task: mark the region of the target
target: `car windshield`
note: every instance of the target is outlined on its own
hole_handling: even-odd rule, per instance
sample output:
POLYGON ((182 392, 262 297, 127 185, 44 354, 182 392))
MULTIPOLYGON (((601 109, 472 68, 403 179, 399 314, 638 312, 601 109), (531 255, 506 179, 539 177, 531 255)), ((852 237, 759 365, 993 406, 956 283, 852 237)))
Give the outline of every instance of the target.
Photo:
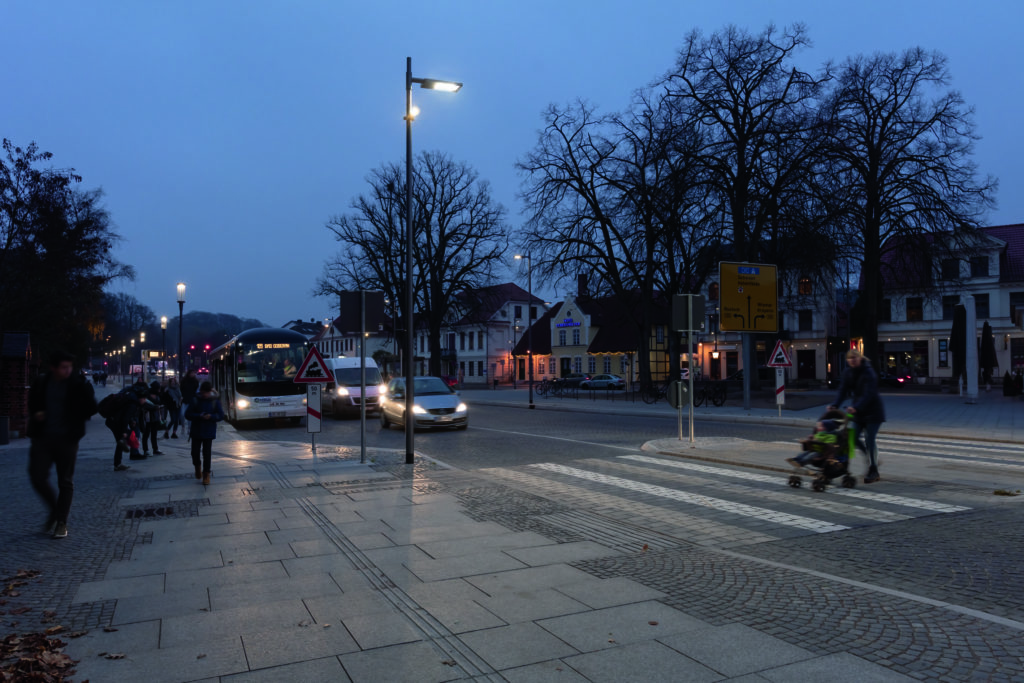
POLYGON ((445 395, 453 393, 446 383, 438 377, 417 377, 414 381, 414 394, 418 396, 429 395, 445 395))
MULTIPOLYGON (((348 368, 337 368, 332 371, 337 384, 343 386, 359 386, 361 382, 361 369, 358 367, 350 367, 348 368)), ((378 368, 374 367, 365 367, 365 380, 367 385, 381 384, 381 377, 378 368)))

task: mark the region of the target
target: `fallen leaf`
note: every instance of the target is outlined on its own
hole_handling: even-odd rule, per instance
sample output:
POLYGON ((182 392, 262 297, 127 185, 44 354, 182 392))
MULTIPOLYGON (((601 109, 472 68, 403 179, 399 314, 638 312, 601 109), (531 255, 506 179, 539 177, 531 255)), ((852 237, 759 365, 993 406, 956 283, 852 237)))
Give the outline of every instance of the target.
POLYGON ((112 660, 116 660, 125 659, 126 655, 123 653, 109 653, 105 655, 105 659, 112 660))
POLYGON ((70 632, 68 635, 69 638, 78 638, 86 635, 90 632, 87 630, 83 630, 79 631, 70 632))
POLYGON ((53 635, 61 632, 65 630, 62 625, 58 625, 46 629, 45 632, 46 635, 53 635))
POLYGON ((322 628, 327 628, 331 627, 331 624, 323 624, 322 628))
POLYGON ((99 657, 104 657, 109 653, 105 652, 101 652, 96 655, 99 657))
POLYGON ((204 653, 205 654, 201 654, 197 655, 197 660, 206 658, 207 655, 204 653))
POLYGON ((613 639, 608 639, 607 643, 615 643, 617 642, 613 639))
POLYGON ((108 626, 103 628, 104 633, 105 632, 117 632, 119 628, 108 626))
POLYGON ((457 662, 454 660, 443 660, 441 663, 448 666, 452 667, 457 665, 457 662))
POLYGON ((656 626, 660 623, 656 621, 649 621, 648 624, 652 626, 656 626))
POLYGON ((12 597, 19 597, 21 592, 12 590, 5 593, 9 596, 12 597))
POLYGON ((27 612, 31 611, 32 608, 27 606, 18 607, 10 610, 10 614, 17 615, 23 614, 27 612))
POLYGON ((649 546, 645 543, 642 547, 642 551, 646 552, 647 551, 649 546))

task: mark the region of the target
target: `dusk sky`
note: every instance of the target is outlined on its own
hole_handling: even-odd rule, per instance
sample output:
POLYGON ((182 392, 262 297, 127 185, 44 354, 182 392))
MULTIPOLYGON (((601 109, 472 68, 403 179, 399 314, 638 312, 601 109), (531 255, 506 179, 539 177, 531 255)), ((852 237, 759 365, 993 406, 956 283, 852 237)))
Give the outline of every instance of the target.
MULTIPOLYGON (((975 156, 981 174, 999 178, 998 208, 989 215, 988 225, 1024 222, 1024 183, 1020 33, 1024 20, 1024 1, 876 0, 842 3, 808 0, 693 2, 638 0, 475 2, 289 2, 141 1, 39 2, 1 0, 0 135, 23 147, 33 141, 52 154, 55 167, 75 167, 86 188, 101 187, 117 230, 124 238, 117 256, 137 269, 137 280, 112 287, 132 294, 160 315, 176 315, 175 282, 188 283, 187 309, 231 313, 279 325, 293 318, 323 318, 336 313, 336 301, 312 296, 315 279, 338 246, 324 224, 367 189, 367 173, 386 162, 404 162, 404 77, 406 56, 412 57, 414 76, 463 81, 466 87, 455 95, 415 89, 414 101, 422 111, 413 128, 414 151, 439 150, 475 167, 517 228, 522 221, 515 164, 535 143, 545 106, 585 97, 605 113, 625 109, 632 93, 670 70, 687 33, 698 27, 707 35, 731 23, 758 34, 770 21, 781 27, 803 21, 815 46, 797 57, 802 68, 816 71, 825 60, 919 46, 947 54, 954 87, 976 111, 978 141, 975 156)), ((566 282, 541 293, 559 299, 571 288, 566 282)))

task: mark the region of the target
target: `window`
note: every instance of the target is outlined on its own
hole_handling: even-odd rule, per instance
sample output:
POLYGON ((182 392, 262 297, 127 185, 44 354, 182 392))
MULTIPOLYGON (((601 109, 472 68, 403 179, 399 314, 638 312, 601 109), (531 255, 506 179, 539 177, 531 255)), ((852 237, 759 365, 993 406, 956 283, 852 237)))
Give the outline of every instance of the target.
POLYGON ((558 336, 559 340, 559 346, 566 346, 566 330, 562 329, 563 330, 559 330, 558 336))
MULTIPOLYGON (((483 351, 485 347, 484 340, 484 331, 477 331, 477 348, 483 351)), ((481 375, 483 374, 481 371, 481 375)))
POLYGON ((953 320, 955 307, 959 302, 960 297, 956 295, 942 296, 942 320, 947 321, 953 320))
POLYGON ((549 360, 549 374, 556 375, 557 369, 557 361, 555 357, 551 357, 549 360))
POLYGON ((971 277, 987 277, 989 274, 989 260, 988 256, 978 256, 970 258, 971 277))
POLYGON ((949 367, 948 339, 940 339, 938 342, 938 358, 937 367, 944 368, 949 367))
POLYGON ((798 311, 798 331, 811 331, 813 328, 813 311, 810 309, 802 309, 798 311))
POLYGON ((954 280, 960 278, 960 265, 958 259, 944 259, 941 263, 941 278, 945 280, 954 280))
POLYGON ((520 305, 515 305, 514 308, 514 316, 512 316, 516 319, 520 319, 522 316, 522 306, 520 305))
POLYGON ((578 374, 582 373, 582 357, 576 356, 573 360, 573 372, 578 374))
POLYGON ((712 282, 708 288, 708 301, 719 301, 719 287, 718 283, 712 282))
POLYGON ((990 317, 989 293, 974 294, 976 313, 976 317, 979 321, 990 317))
POLYGON ((484 376, 484 361, 477 361, 477 372, 478 376, 484 376))
POLYGON ((471 360, 468 364, 468 369, 467 367, 469 377, 473 377, 474 375, 474 364, 471 360))
POLYGON ((530 320, 536 320, 537 318, 537 307, 535 306, 530 306, 529 310, 530 320))
POLYGON ((892 322, 892 301, 888 298, 882 299, 882 301, 878 311, 878 318, 880 322, 892 322))
POLYGON ((1015 326, 1018 322, 1018 317, 1023 310, 1024 312, 1024 292, 1010 292, 1009 299, 1011 318, 1011 324, 1015 326))
POLYGON ((923 299, 920 297, 911 297, 906 299, 906 320, 909 322, 923 321, 923 299))
POLYGON ((588 357, 588 372, 592 375, 596 373, 596 357, 592 355, 588 357))
POLYGON ((656 339, 656 343, 661 344, 665 343, 665 332, 664 327, 659 325, 655 327, 656 339))
POLYGON ((460 343, 459 350, 466 350, 466 336, 464 332, 459 332, 459 341, 460 343))
POLYGON ((603 362, 603 372, 606 374, 610 374, 612 371, 612 365, 611 356, 605 355, 603 362))
POLYGON ((811 295, 813 291, 811 280, 808 276, 801 276, 798 281, 798 294, 803 295, 811 295))
POLYGON ((581 336, 580 331, 577 327, 577 329, 573 329, 572 338, 572 342, 574 346, 580 345, 581 341, 581 336))
POLYGON ((627 357, 624 354, 620 359, 620 373, 625 374, 627 373, 628 363, 627 357))
POLYGON ((465 361, 461 361, 459 364, 459 374, 464 377, 466 374, 466 365, 465 361))

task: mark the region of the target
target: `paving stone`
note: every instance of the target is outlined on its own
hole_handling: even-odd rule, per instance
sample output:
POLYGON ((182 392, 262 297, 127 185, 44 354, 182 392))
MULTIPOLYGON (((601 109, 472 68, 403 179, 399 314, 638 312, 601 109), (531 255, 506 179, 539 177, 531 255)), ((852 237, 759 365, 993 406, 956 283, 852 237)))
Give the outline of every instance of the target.
POLYGON ((837 653, 758 672, 761 677, 780 683, 797 680, 826 680, 837 683, 901 683, 911 681, 915 679, 862 659, 848 653, 837 653))
POLYGON ((729 677, 734 677, 781 665, 815 658, 817 654, 764 634, 741 624, 731 624, 723 626, 698 628, 658 639, 662 643, 704 665, 729 677))
POLYGON ((494 551, 483 551, 473 555, 463 555, 436 560, 412 560, 406 563, 407 568, 424 581, 428 582, 524 568, 526 564, 502 552, 494 551))
POLYGON ((572 543, 552 544, 544 546, 511 550, 507 551, 509 555, 531 566, 536 566, 577 561, 622 554, 621 552, 591 541, 580 541, 572 543))
POLYGON ((76 679, 96 681, 145 681, 149 683, 177 683, 227 675, 247 671, 248 669, 240 638, 236 637, 228 638, 221 637, 204 639, 174 647, 123 653, 127 656, 119 660, 109 660, 103 657, 92 657, 77 664, 76 679))
POLYGON ((501 675, 510 683, 588 683, 588 679, 582 676, 562 660, 553 660, 530 665, 501 671, 501 675))
POLYGON ((65 652, 74 659, 83 660, 90 660, 104 653, 136 653, 159 648, 160 620, 154 620, 120 625, 108 631, 98 627, 89 629, 88 634, 75 638, 68 638, 65 652))
POLYGON ((468 581, 489 595, 495 595, 500 593, 551 587, 575 583, 590 578, 588 574, 564 564, 545 566, 514 570, 479 576, 467 577, 468 581))
POLYGON ((265 579, 256 583, 220 585, 209 588, 210 605, 214 611, 283 600, 323 597, 341 597, 342 590, 328 574, 274 579, 265 579))
POLYGON ((463 678, 464 674, 458 667, 445 664, 448 659, 431 644, 424 642, 397 645, 364 652, 341 655, 339 658, 352 683, 438 683, 463 678))
POLYGON ((493 596, 486 597, 476 600, 479 604, 509 623, 525 622, 588 611, 587 606, 553 589, 539 589, 532 591, 503 592, 493 596))
POLYGON ((110 599, 159 594, 164 593, 164 575, 148 575, 143 576, 82 583, 79 587, 72 602, 74 603, 91 602, 110 599))
MULTIPOLYGON (((657 642, 641 642, 563 659, 566 663, 594 683, 649 683, 653 681, 682 681, 698 683, 722 680, 721 675, 711 670, 657 642)), ((812 680, 808 679, 790 679, 795 680, 812 680)))
POLYGON ((245 634, 241 637, 250 669, 260 669, 295 663, 359 651, 359 647, 353 638, 341 623, 327 625, 327 624, 312 623, 304 627, 245 634))
POLYGON ((511 533, 503 533, 492 536, 454 539, 428 542, 418 542, 417 545, 425 552, 433 558, 451 557, 474 554, 482 551, 493 550, 503 551, 536 546, 542 546, 553 545, 550 540, 538 534, 529 532, 515 532, 511 533))
POLYGON ((589 579, 575 583, 560 585, 556 590, 594 609, 658 599, 666 595, 662 592, 623 577, 604 579, 589 579))
POLYGON ((219 683, 280 683, 284 681, 299 681, 303 683, 347 683, 351 681, 337 657, 326 657, 318 659, 268 668, 221 677, 219 683))
POLYGON ((346 592, 338 596, 309 598, 303 601, 315 620, 319 623, 336 623, 348 617, 376 614, 396 613, 396 608, 381 592, 366 588, 358 591, 346 592))
POLYGON ((301 629, 300 623, 312 621, 310 615, 300 600, 288 600, 214 612, 203 612, 191 615, 167 618, 163 620, 161 636, 161 647, 174 647, 214 640, 228 633, 246 634, 272 630, 280 630, 301 629))
POLYGON ((499 670, 532 664, 553 659, 563 658, 579 653, 576 649, 547 631, 532 623, 521 623, 508 626, 463 634, 460 639, 474 650, 478 655, 494 668, 499 670))
POLYGON ((472 600, 487 597, 487 594, 481 591, 475 586, 461 578, 424 583, 408 587, 404 590, 413 600, 422 605, 431 605, 451 601, 472 600))
POLYGON ((266 535, 272 544, 288 543, 308 541, 320 541, 324 540, 324 532, 318 526, 308 526, 293 528, 267 530, 266 535))
POLYGON ((618 645, 660 638, 676 633, 706 626, 702 621, 658 602, 651 601, 585 612, 578 614, 542 620, 538 624, 582 652, 586 652, 614 647, 618 645))
POLYGON ((210 602, 206 588, 192 590, 167 592, 160 594, 118 599, 111 623, 115 625, 173 617, 189 616, 210 610, 210 602))
POLYGON ((424 639, 424 635, 421 631, 414 627, 406 616, 393 610, 389 612, 377 612, 368 614, 345 617, 342 622, 351 634, 361 649, 366 650, 379 648, 397 644, 420 641, 424 639))
POLYGON ((166 573, 166 592, 190 591, 225 585, 242 585, 261 581, 286 578, 288 574, 281 562, 265 562, 180 571, 170 571, 166 573))
POLYGON ((349 572, 354 570, 351 560, 340 554, 332 555, 319 555, 307 557, 282 559, 280 563, 291 577, 314 573, 349 572))
POLYGON ((476 602, 467 600, 457 600, 426 605, 422 607, 454 634, 455 634, 507 625, 509 622, 497 616, 491 610, 486 609, 476 602))

